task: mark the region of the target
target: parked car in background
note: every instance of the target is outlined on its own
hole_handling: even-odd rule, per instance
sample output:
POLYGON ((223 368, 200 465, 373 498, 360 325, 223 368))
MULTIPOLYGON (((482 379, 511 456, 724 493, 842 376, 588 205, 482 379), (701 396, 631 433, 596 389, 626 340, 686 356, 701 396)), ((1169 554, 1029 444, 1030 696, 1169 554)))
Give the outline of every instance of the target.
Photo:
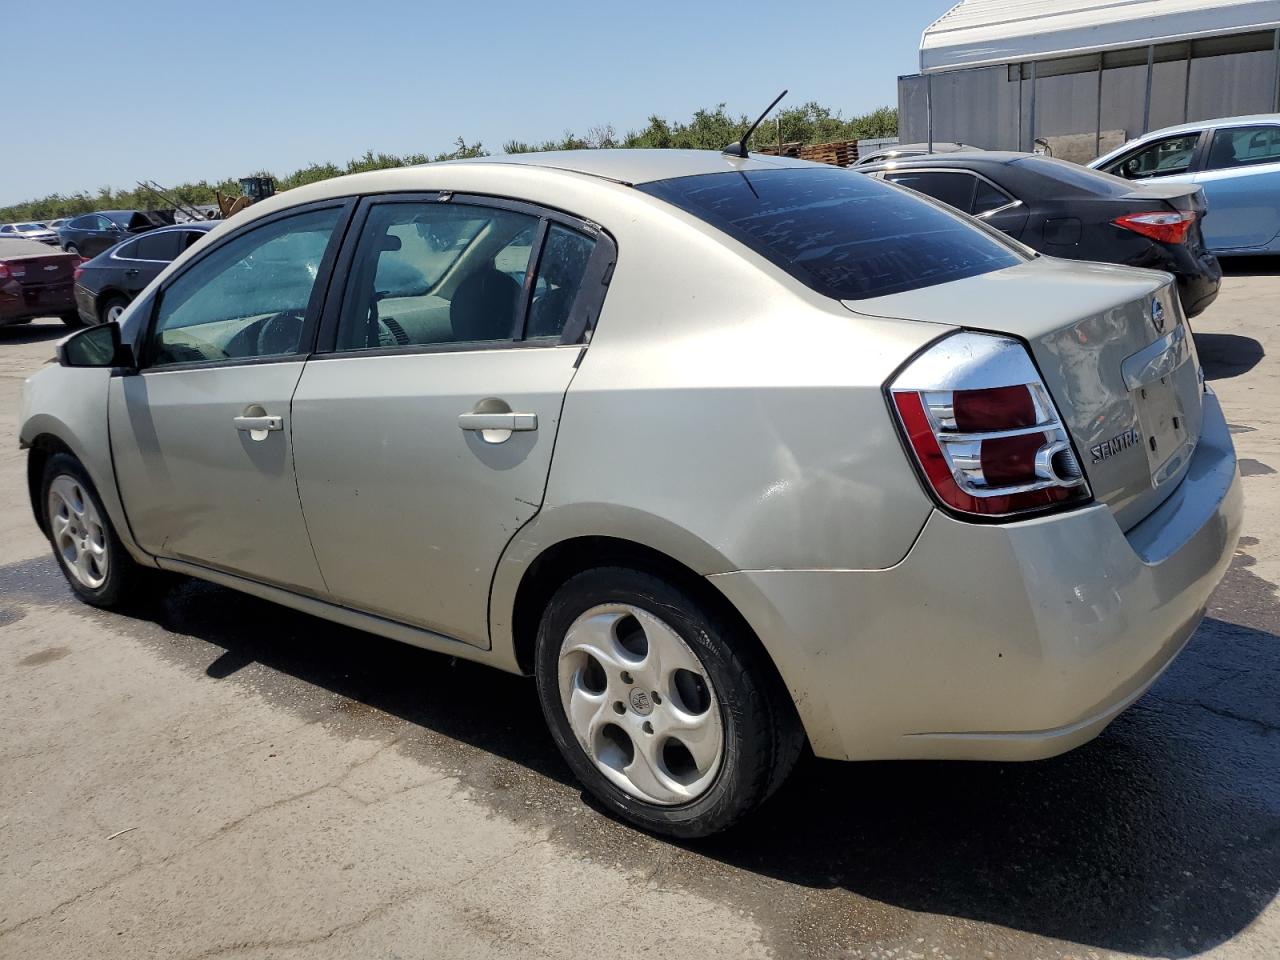
POLYGON ((898 144, 884 147, 859 157, 853 166, 860 166, 904 158, 934 154, 942 154, 954 152, 975 152, 982 148, 951 142, 934 142, 930 151, 930 145, 926 143, 898 144))
POLYGON ((1205 245, 1215 254, 1248 255, 1280 252, 1280 113, 1201 121, 1161 129, 1134 140, 1090 163, 1089 167, 1130 180, 1166 184, 1194 184, 1203 188, 1211 215, 1204 222, 1205 245))
POLYGON ((1201 225, 1205 218, 1204 192, 1194 183, 1136 184, 1062 160, 1032 154, 991 151, 906 159, 883 165, 863 167, 858 170, 933 197, 975 217, 1045 254, 1075 260, 1086 260, 1165 270, 1177 278, 1179 300, 1186 317, 1198 315, 1218 296, 1222 272, 1216 258, 1206 249, 1201 225))
POLYGON ((28 240, 0 237, 0 326, 27 322, 36 317, 57 315, 69 326, 79 326, 79 321, 73 295, 73 271, 78 261, 77 257, 51 248, 46 244, 28 240))
POLYGON ((200 221, 176 226, 161 227, 121 243, 79 266, 75 273, 75 298, 80 317, 85 323, 92 324, 117 320, 124 309, 169 263, 203 237, 217 222, 200 221))
POLYGON ((131 235, 142 233, 163 225, 140 210, 114 210, 87 214, 70 220, 57 230, 57 234, 64 250, 89 258, 94 257, 131 235))
POLYGON ((60 218, 49 221, 47 227, 52 230, 57 231, 57 229, 67 223, 72 218, 60 218))
POLYGON ((58 361, 26 380, 18 421, 34 513, 73 592, 102 608, 126 604, 157 568, 193 575, 388 637, 535 676, 542 713, 570 768, 607 809, 650 830, 688 838, 723 829, 756 807, 783 782, 806 741, 820 757, 1027 760, 1062 753, 1094 737, 1153 683, 1191 636, 1234 553, 1241 521, 1241 485, 1230 433, 1215 396, 1206 387, 1168 275, 1041 256, 937 202, 844 169, 783 158, 672 150, 590 150, 423 165, 323 180, 252 205, 169 266, 114 324, 95 325, 60 344, 58 361))
POLYGON ((0 239, 20 239, 38 242, 55 246, 59 245, 59 238, 56 232, 42 224, 30 222, 7 224, 0 226, 0 239))

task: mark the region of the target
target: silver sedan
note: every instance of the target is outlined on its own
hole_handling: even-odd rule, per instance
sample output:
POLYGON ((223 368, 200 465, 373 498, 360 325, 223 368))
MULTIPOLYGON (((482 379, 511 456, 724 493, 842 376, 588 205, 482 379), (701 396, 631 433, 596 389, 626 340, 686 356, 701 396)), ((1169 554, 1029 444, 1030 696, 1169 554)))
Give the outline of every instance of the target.
POLYGON ((686 838, 723 830, 779 787, 805 744, 824 758, 1039 759, 1085 743, 1144 692, 1189 639, 1238 539, 1242 501, 1234 451, 1218 401, 1206 386, 1168 274, 1042 258, 947 207, 850 171, 785 159, 674 151, 589 151, 438 164, 337 178, 283 193, 226 222, 161 273, 120 319, 68 338, 53 364, 27 381, 20 421, 33 509, 73 590, 89 604, 114 608, 165 570, 198 577, 391 638, 535 677, 549 731, 575 773, 606 808, 648 829, 686 838))

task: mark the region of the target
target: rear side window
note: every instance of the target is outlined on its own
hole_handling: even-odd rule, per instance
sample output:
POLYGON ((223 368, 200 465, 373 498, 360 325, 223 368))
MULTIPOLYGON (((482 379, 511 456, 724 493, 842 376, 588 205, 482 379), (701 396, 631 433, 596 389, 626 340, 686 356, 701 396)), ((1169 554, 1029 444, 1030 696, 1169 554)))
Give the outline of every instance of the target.
POLYGON ((884 180, 921 192, 965 212, 972 212, 972 201, 977 178, 968 173, 935 171, 900 171, 886 174, 884 180))
POLYGON ((864 175, 837 168, 795 168, 753 172, 729 172, 670 179, 642 185, 638 188, 689 212, 735 238, 821 294, 841 300, 858 300, 930 286, 1002 269, 1025 261, 1012 248, 983 230, 925 200, 864 175))
POLYGON ((1210 148, 1206 165, 1206 169, 1224 169, 1255 164, 1280 162, 1280 128, 1269 126, 1254 126, 1252 127, 1226 128, 1215 131, 1210 148))
POLYGON ((338 350, 357 350, 470 342, 512 341, 538 221, 537 217, 495 208, 434 202, 387 202, 371 207, 350 274, 338 327, 338 350))
POLYGON ((178 244, 180 233, 176 230, 146 234, 138 240, 136 250, 132 255, 138 259, 153 261, 169 262, 174 259, 179 251, 178 244))

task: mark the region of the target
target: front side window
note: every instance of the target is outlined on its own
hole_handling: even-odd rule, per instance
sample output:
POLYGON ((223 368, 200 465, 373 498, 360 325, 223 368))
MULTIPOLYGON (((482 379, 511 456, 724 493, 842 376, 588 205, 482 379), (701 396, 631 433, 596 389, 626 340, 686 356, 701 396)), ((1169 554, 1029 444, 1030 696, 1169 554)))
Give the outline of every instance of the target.
POLYGON ((341 350, 513 340, 539 218, 497 208, 423 201, 378 203, 370 208, 350 272, 338 325, 337 348, 341 350))
POLYGON ((1280 162, 1280 128, 1271 125, 1218 129, 1213 136, 1205 168, 1212 170, 1280 162))
POLYGON ((147 351, 152 366, 191 362, 226 361, 295 354, 299 352, 305 318, 322 261, 341 210, 335 207, 290 216, 250 230, 229 241, 184 272, 162 291, 147 351))
POLYGON ((1106 172, 1129 179, 1142 179, 1186 173, 1189 169, 1200 134, 1196 132, 1166 138, 1147 145, 1104 168, 1106 172))
POLYGON ((641 185, 640 189, 700 218, 749 247, 819 293, 844 301, 887 295, 987 273, 1025 262, 1025 257, 978 226, 927 201, 862 174, 841 168, 806 168, 729 172, 676 178, 641 185))

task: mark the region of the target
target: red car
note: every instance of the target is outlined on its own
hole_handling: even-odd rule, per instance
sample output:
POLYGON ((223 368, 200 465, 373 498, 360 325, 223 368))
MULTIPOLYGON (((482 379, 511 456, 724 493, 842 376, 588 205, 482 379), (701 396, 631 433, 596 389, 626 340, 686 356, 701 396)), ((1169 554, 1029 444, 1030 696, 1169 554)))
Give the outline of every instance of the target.
POLYGON ((53 250, 44 243, 18 239, 0 241, 0 326, 28 322, 35 317, 58 316, 69 326, 80 326, 73 291, 74 273, 81 260, 78 255, 53 250))

